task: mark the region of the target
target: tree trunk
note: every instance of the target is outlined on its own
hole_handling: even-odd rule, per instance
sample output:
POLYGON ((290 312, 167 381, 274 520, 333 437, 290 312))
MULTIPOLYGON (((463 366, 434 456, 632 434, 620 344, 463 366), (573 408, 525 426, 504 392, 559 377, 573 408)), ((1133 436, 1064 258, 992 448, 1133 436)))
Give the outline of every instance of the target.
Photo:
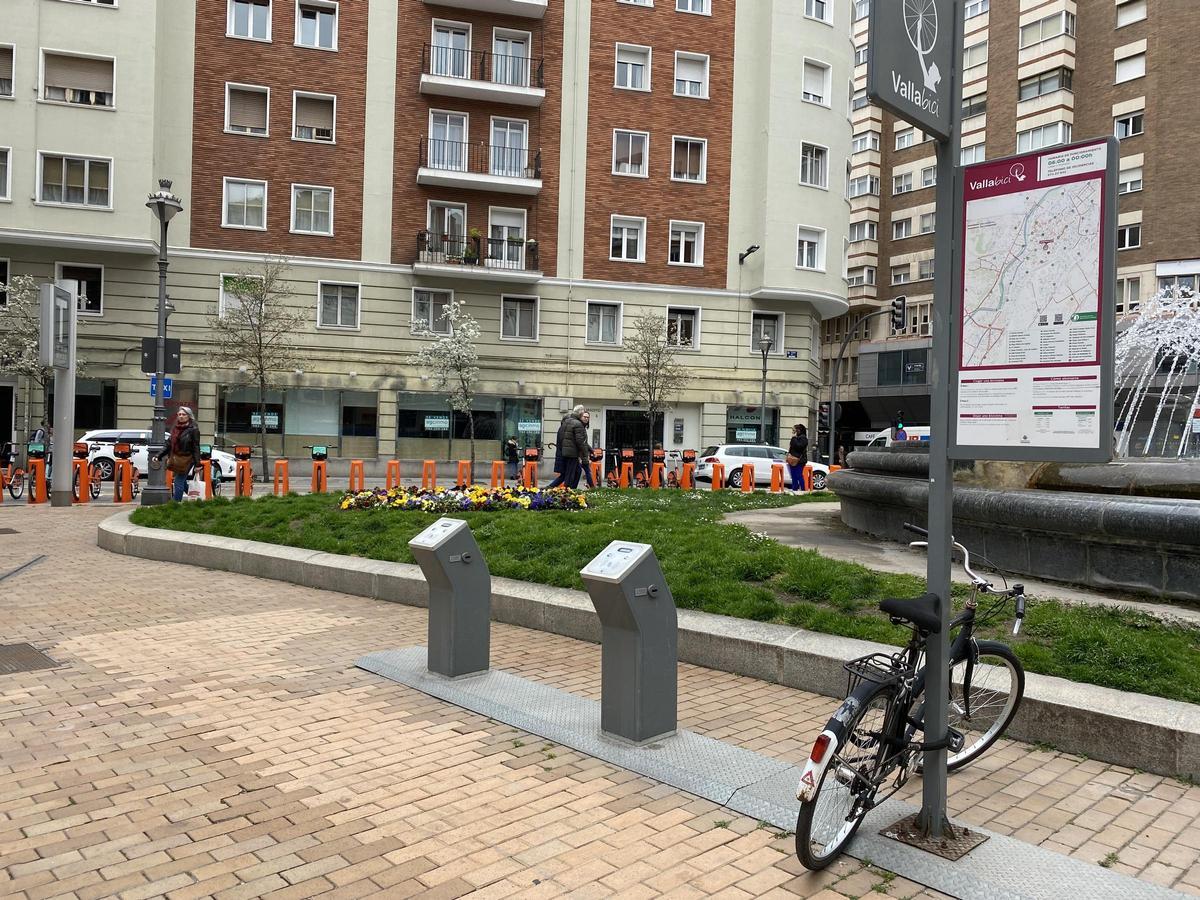
POLYGON ((267 429, 265 405, 266 384, 264 379, 260 377, 258 389, 258 405, 260 422, 259 430, 261 465, 261 481, 266 482, 268 478, 268 464, 266 446, 266 433, 267 429))
POLYGON ((467 412, 468 416, 470 447, 470 475, 469 482, 474 484, 475 478, 476 450, 475 441, 475 425, 473 413, 473 409, 469 408, 467 412))

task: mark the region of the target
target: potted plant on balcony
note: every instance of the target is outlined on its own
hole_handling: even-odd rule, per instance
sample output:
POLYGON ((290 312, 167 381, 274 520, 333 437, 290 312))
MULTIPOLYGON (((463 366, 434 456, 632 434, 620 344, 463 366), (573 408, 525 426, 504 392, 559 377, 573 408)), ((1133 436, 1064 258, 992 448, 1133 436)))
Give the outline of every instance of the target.
POLYGON ((478 228, 471 228, 468 234, 469 238, 466 244, 464 254, 464 262, 468 265, 478 265, 479 261, 479 253, 480 243, 482 235, 478 228))

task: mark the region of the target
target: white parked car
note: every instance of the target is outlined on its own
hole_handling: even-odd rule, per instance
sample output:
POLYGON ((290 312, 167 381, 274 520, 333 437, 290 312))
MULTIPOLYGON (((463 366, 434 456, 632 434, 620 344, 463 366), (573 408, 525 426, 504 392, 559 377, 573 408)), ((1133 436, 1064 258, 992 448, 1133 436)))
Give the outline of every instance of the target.
MULTIPOLYGON (((717 462, 723 463, 725 482, 729 487, 742 488, 743 464, 754 464, 755 485, 770 485, 774 462, 785 463, 787 451, 779 447, 764 445, 722 445, 706 447, 698 457, 696 473, 696 480, 712 483, 712 463, 717 462)), ((826 464, 811 461, 813 490, 824 490, 829 470, 826 464)), ((785 486, 791 483, 785 467, 785 486)))
MULTIPOLYGON (((114 466, 114 446, 118 443, 129 443, 132 450, 131 461, 144 480, 149 473, 148 444, 151 432, 147 430, 94 430, 84 434, 78 441, 89 444, 89 461, 99 467, 104 480, 111 480, 114 466)), ((214 480, 233 481, 236 473, 236 461, 232 454, 214 449, 212 455, 214 480)))

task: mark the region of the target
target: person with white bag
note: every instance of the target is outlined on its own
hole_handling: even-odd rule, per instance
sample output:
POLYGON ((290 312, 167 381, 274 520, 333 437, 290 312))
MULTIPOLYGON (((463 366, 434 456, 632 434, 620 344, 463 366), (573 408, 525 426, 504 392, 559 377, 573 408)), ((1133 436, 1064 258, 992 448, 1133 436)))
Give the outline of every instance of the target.
POLYGON ((159 461, 167 458, 167 468, 172 476, 172 497, 177 502, 186 499, 199 499, 203 495, 197 491, 193 496, 191 481, 194 485, 193 477, 200 469, 199 431, 190 408, 182 405, 177 411, 175 422, 162 450, 158 455, 159 461))

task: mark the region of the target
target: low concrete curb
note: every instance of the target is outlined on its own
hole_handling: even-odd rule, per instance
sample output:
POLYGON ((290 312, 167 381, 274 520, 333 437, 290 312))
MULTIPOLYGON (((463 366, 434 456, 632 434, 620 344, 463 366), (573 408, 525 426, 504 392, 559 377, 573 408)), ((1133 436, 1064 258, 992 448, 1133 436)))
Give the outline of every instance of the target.
MULTIPOLYGON (((1200 773, 1200 706, 1088 685, 1027 673, 1025 699, 1009 734, 1016 739, 1046 743, 1062 750, 1163 775, 1197 777, 1200 773)), ((362 559, 245 540, 137 526, 129 522, 129 509, 111 516, 98 526, 98 546, 108 551, 141 558, 187 564, 426 608, 427 587, 418 566, 362 559)), ((793 628, 680 609, 678 648, 681 661, 834 697, 843 697, 846 684, 842 661, 892 647, 793 628)), ((500 622, 599 643, 600 625, 587 593, 499 578, 493 578, 492 619, 500 622)))

